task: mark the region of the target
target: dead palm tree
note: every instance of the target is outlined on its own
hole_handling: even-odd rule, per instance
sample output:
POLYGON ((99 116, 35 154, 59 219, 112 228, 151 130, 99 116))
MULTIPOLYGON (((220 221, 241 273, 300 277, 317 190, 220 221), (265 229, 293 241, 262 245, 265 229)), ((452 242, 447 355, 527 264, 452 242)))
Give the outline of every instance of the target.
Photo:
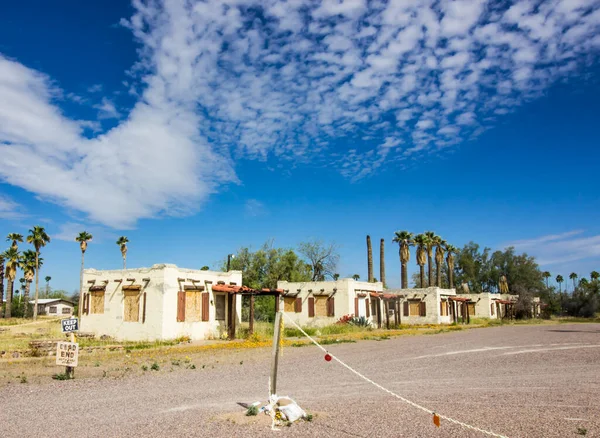
POLYGON ((371 239, 369 235, 367 235, 366 238, 367 245, 368 259, 368 282, 373 282, 373 265, 372 246, 371 239))
POLYGON ((81 255, 80 280, 80 289, 78 305, 78 315, 81 319, 83 308, 83 282, 84 260, 84 256, 87 249, 88 242, 92 241, 93 237, 90 233, 84 231, 79 233, 75 240, 80 243, 81 255))
POLYGON ((552 276, 550 272, 548 271, 544 271, 542 274, 542 275, 546 282, 546 287, 549 288, 549 278, 552 276))
POLYGON ((380 280, 385 288, 386 285, 385 276, 385 263, 384 244, 384 240, 382 237, 380 240, 380 280))
POLYGON ((37 316, 39 293, 39 262, 40 252, 41 248, 51 241, 50 237, 48 235, 43 227, 39 226, 35 226, 29 230, 29 234, 27 237, 27 242, 34 245, 36 254, 36 265, 35 278, 36 282, 35 299, 34 307, 33 312, 33 319, 36 320, 37 316))
POLYGON ((414 242, 417 248, 416 254, 417 262, 419 266, 420 272, 420 287, 423 288, 425 287, 425 271, 424 267, 427 262, 427 247, 429 240, 427 236, 423 234, 420 234, 414 237, 414 242))
MULTIPOLYGON (((24 300, 24 316, 27 317, 29 316, 29 306, 30 288, 33 281, 36 270, 36 255, 35 251, 31 250, 25 250, 22 254, 19 266, 23 272, 23 274, 25 281, 23 298, 24 300)), ((40 268, 43 264, 43 260, 40 256, 37 261, 40 268)))
POLYGON ((413 233, 406 231, 396 231, 392 242, 399 243, 399 254, 401 266, 401 286, 404 290, 408 288, 408 280, 407 265, 410 259, 410 247, 414 245, 413 237, 413 233))
POLYGON ((436 274, 436 286, 441 288, 442 284, 442 267, 444 260, 445 246, 448 243, 439 236, 435 236, 435 242, 434 240, 436 250, 435 252, 436 274))
POLYGON ((5 261, 5 276, 7 280, 7 292, 6 297, 5 318, 11 318, 12 302, 14 283, 16 276, 21 256, 17 249, 12 247, 3 253, 5 261))
POLYGON ((435 245, 436 239, 439 237, 432 231, 428 231, 424 233, 427 239, 425 244, 425 248, 427 253, 428 267, 428 286, 434 286, 433 271, 433 249, 435 245))
POLYGON ((453 284, 454 278, 453 279, 454 271, 454 256, 457 252, 457 248, 452 245, 446 245, 446 260, 448 268, 448 277, 449 285, 450 289, 454 288, 454 282, 453 284))
POLYGON ((127 237, 126 236, 122 236, 117 240, 116 244, 120 246, 120 250, 122 255, 123 261, 123 269, 126 269, 126 260, 127 250, 128 252, 127 244, 129 241, 127 237))
POLYGON ((12 242, 12 246, 10 246, 16 250, 18 250, 18 244, 19 242, 23 243, 23 235, 18 233, 9 233, 7 237, 7 241, 11 241, 12 242))

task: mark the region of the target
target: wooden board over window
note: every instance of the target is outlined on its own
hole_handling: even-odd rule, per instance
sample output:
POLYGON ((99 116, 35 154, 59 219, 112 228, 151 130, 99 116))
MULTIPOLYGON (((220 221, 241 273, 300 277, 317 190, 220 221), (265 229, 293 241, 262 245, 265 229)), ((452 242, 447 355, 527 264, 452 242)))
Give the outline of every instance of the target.
POLYGON ((105 292, 103 291, 93 291, 89 293, 91 298, 90 314, 103 314, 104 310, 105 292))
POLYGON ((409 316, 420 316, 420 303, 422 302, 415 300, 410 300, 409 303, 409 316))
POLYGON ((284 312, 295 312, 295 306, 296 298, 294 297, 284 297, 284 312))
POLYGON ((328 310, 327 301, 328 297, 324 296, 316 296, 315 299, 315 315, 319 317, 327 317, 328 315, 328 310))
POLYGON ((470 316, 474 316, 475 314, 475 303, 468 303, 468 311, 470 316))
POLYGON ((440 311, 441 316, 448 316, 448 305, 447 301, 441 301, 440 303, 440 307, 441 313, 440 311))
POLYGON ((185 308, 185 322, 199 322, 201 319, 201 291, 186 291, 185 308))
POLYGON ((139 310, 140 304, 140 293, 137 291, 132 291, 124 290, 124 314, 123 318, 124 322, 139 322, 139 318, 140 314, 139 310))

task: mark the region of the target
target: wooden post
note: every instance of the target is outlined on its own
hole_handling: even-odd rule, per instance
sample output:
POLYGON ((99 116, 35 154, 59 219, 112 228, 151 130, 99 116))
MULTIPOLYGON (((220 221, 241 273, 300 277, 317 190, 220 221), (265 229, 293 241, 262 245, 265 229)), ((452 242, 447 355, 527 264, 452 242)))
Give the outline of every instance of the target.
POLYGON ((384 307, 386 314, 386 327, 389 331, 390 328, 389 311, 389 302, 388 300, 384 300, 384 307))
POLYGON ((277 376, 278 364, 280 349, 281 329, 280 331, 281 325, 282 313, 278 311, 275 316, 273 343, 272 360, 271 372, 270 383, 270 395, 276 394, 277 388, 277 376))
POLYGON ((395 298, 394 301, 394 309, 395 323, 396 327, 398 327, 400 323, 399 318, 400 318, 398 310, 399 308, 399 302, 398 298, 395 298))
POLYGON ((378 296, 376 299, 375 297, 377 304, 376 310, 377 316, 377 320, 378 328, 381 328, 382 321, 381 308, 381 300, 378 296))
MULTIPOLYGON (((74 378, 74 367, 67 366, 65 372, 66 375, 68 379, 70 379, 74 378)), ((75 343, 76 341, 74 332, 70 332, 70 342, 75 343)))
POLYGON ((254 318, 254 298, 255 298, 253 293, 251 293, 250 298, 249 320, 249 334, 253 334, 254 318))
POLYGON ((230 339, 233 340, 236 338, 236 324, 237 316, 236 295, 237 294, 234 293, 230 294, 232 296, 231 303, 232 301, 231 318, 231 334, 230 339))
POLYGON ((277 314, 280 310, 280 298, 279 293, 276 293, 275 298, 275 313, 277 314))
POLYGON ((470 320, 469 303, 467 302, 465 302, 466 313, 467 319, 467 324, 470 324, 470 320))

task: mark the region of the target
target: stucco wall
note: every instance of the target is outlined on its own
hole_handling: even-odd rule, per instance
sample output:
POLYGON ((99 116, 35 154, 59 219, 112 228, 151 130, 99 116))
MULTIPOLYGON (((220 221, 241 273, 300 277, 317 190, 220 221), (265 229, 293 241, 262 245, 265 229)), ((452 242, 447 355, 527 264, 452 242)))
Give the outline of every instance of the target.
MULTIPOLYGON (((302 298, 302 312, 285 312, 290 317, 300 326, 321 327, 336 323, 343 315, 355 314, 355 304, 354 300, 357 293, 368 293, 368 291, 374 291, 379 292, 383 291, 383 284, 380 282, 373 283, 357 281, 350 279, 340 279, 336 281, 310 282, 295 282, 279 281, 277 287, 294 294, 300 290, 296 298, 302 298), (309 317, 308 298, 324 294, 334 296, 334 317, 320 317, 322 316, 309 317), (333 294, 335 288, 335 294, 333 294)), ((357 316, 366 316, 364 301, 371 298, 361 298, 359 306, 361 313, 357 316)), ((282 298, 280 302, 280 310, 284 311, 284 299, 282 298)), ((383 318, 383 307, 381 301, 380 303, 382 316, 383 318)), ((374 321, 372 314, 368 320, 374 321)))
MULTIPOLYGON (((83 314, 80 330, 94 333, 99 336, 106 335, 122 340, 145 341, 173 339, 182 336, 188 336, 192 339, 203 339, 208 335, 219 336, 221 328, 215 319, 214 296, 209 282, 225 281, 228 285, 231 281, 241 286, 242 276, 241 271, 220 272, 183 269, 174 265, 158 264, 148 268, 101 271, 90 269, 84 270, 84 292, 89 292, 89 280, 95 280, 95 286, 106 284, 104 314, 83 314), (205 291, 209 292, 209 322, 177 322, 177 311, 178 291, 183 290, 184 285, 192 285, 191 279, 200 281, 195 284, 205 286, 205 291), (140 318, 138 322, 127 322, 123 321, 124 311, 124 296, 122 285, 138 284, 142 285, 139 307, 140 318), (146 322, 142 322, 144 291, 146 295, 146 322), (149 277, 148 283, 142 280, 149 277), (126 280, 133 277, 134 282, 126 280), (186 279, 179 283, 179 278, 186 279), (117 283, 113 280, 124 280, 117 283)), ((241 315, 241 298, 238 294, 236 302, 238 321, 241 315)))
POLYGON ((401 324, 406 324, 410 325, 417 324, 438 324, 451 323, 452 321, 449 311, 447 316, 442 316, 440 310, 440 302, 450 296, 456 296, 455 289, 443 289, 435 287, 428 288, 398 289, 385 291, 387 292, 404 296, 401 301, 400 308, 400 316, 401 324), (425 302, 426 310, 426 316, 422 316, 411 314, 405 317, 404 310, 404 301, 421 301, 425 302))

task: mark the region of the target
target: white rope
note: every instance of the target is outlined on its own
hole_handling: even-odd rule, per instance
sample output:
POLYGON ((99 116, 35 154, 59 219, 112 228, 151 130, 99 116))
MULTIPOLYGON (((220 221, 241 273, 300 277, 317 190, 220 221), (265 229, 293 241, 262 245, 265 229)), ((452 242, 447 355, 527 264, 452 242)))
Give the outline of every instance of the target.
POLYGON ((331 357, 341 365, 359 377, 370 383, 383 391, 404 402, 414 407, 432 415, 436 415, 440 418, 452 423, 459 425, 468 429, 472 430, 491 436, 502 438, 508 438, 508 437, 467 424, 435 412, 429 409, 407 399, 385 388, 354 369, 342 361, 332 354, 310 336, 288 316, 284 313, 282 313, 295 327, 315 345, 331 357))

